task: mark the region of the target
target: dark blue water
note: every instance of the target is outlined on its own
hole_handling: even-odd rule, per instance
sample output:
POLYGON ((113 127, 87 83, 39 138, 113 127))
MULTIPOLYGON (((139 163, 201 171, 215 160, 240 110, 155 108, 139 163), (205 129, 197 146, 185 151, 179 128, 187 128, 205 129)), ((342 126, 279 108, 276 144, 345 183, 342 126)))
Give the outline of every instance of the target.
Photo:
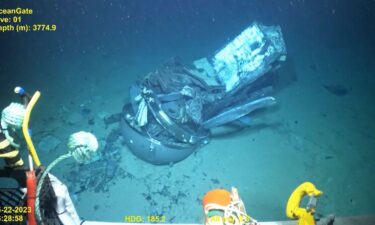
MULTIPOLYGON (((39 32, 0 32, 0 104, 1 108, 18 99, 13 92, 14 86, 21 85, 31 93, 39 89, 42 94, 32 118, 36 146, 49 134, 62 141, 53 151, 40 151, 42 162, 47 164, 66 151, 65 144, 69 135, 82 129, 95 133, 103 147, 108 141, 108 136, 117 125, 105 128, 103 117, 119 112, 128 98, 128 88, 137 79, 158 68, 171 57, 178 56, 187 64, 198 58, 211 56, 247 27, 254 21, 267 25, 281 25, 288 52, 287 60, 276 73, 275 92, 279 104, 262 117, 268 128, 256 127, 232 136, 214 139, 203 151, 172 167, 155 167, 136 159, 121 143, 121 136, 111 148, 101 149, 121 155, 113 162, 119 170, 109 177, 109 187, 94 191, 100 182, 94 184, 92 189, 78 191, 79 182, 71 178, 73 171, 80 170, 72 160, 63 164, 55 173, 71 189, 76 191, 73 198, 79 214, 88 220, 122 221, 125 215, 165 215, 170 222, 202 222, 201 198, 209 189, 237 187, 245 203, 249 214, 261 221, 272 220, 285 220, 285 205, 290 193, 303 181, 310 180, 325 192, 318 209, 322 214, 335 213, 340 216, 374 214, 375 160, 375 120, 374 95, 375 75, 375 2, 370 0, 350 1, 331 0, 327 1, 296 0, 288 1, 217 0, 171 1, 18 1, 2 0, 0 8, 31 8, 35 13, 22 16, 22 24, 55 24, 58 30, 39 32)), ((23 146, 24 158, 27 149, 23 146)))

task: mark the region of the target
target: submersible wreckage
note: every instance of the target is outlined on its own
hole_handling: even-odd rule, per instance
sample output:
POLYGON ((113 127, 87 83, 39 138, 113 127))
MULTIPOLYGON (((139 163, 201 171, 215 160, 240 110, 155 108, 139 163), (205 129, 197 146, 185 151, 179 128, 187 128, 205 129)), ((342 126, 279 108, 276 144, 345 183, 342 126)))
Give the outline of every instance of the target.
POLYGON ((138 157, 153 164, 160 165, 177 162, 184 159, 201 146, 209 143, 210 135, 213 128, 235 123, 244 126, 249 125, 250 118, 249 114, 255 110, 273 105, 276 100, 271 95, 272 87, 266 74, 278 68, 281 62, 286 59, 286 49, 281 30, 279 26, 266 26, 254 23, 224 47, 211 57, 204 57, 193 62, 191 66, 187 66, 177 61, 173 60, 154 72, 149 74, 131 86, 129 94, 131 101, 123 107, 121 118, 121 126, 123 137, 130 150, 138 157))

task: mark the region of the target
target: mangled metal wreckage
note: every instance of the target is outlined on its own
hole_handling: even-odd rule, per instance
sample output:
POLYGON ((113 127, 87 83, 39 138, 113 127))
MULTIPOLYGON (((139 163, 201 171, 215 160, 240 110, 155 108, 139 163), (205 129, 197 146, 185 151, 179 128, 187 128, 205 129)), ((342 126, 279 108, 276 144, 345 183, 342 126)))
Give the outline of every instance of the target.
POLYGON ((275 102, 275 98, 269 95, 270 87, 262 82, 269 72, 277 68, 286 58, 286 49, 280 26, 265 26, 257 23, 253 23, 223 48, 211 57, 207 57, 196 60, 191 66, 186 66, 176 61, 172 62, 149 74, 131 86, 130 91, 131 102, 123 107, 121 118, 121 125, 122 133, 126 143, 132 152, 138 157, 153 164, 160 165, 177 162, 184 159, 201 146, 208 143, 211 129, 231 123, 244 121, 248 118, 248 114, 257 109, 272 106, 275 102))

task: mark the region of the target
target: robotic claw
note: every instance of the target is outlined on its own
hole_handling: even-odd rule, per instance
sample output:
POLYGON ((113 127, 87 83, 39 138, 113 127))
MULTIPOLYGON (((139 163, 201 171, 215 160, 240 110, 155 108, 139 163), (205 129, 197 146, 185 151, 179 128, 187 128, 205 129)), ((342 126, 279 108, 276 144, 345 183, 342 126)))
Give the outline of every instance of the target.
POLYGON ((123 107, 120 122, 124 139, 132 152, 138 157, 153 164, 160 165, 177 162, 186 158, 199 147, 208 143, 211 129, 217 127, 233 123, 244 125, 249 125, 249 114, 255 110, 273 105, 276 99, 269 95, 272 90, 271 86, 267 84, 267 73, 278 68, 280 63, 286 59, 286 49, 280 26, 266 26, 254 23, 223 48, 211 57, 199 59, 193 62, 193 66, 185 66, 175 60, 167 64, 162 68, 149 74, 131 86, 130 91, 131 102, 123 107))

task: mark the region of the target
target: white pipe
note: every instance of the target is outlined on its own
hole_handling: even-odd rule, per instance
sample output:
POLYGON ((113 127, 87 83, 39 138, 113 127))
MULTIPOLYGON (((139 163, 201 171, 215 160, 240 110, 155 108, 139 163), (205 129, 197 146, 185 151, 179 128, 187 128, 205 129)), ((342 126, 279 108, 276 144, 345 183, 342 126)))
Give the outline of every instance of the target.
POLYGON ((28 154, 28 158, 29 162, 30 171, 34 171, 33 162, 32 158, 30 154, 28 154))

